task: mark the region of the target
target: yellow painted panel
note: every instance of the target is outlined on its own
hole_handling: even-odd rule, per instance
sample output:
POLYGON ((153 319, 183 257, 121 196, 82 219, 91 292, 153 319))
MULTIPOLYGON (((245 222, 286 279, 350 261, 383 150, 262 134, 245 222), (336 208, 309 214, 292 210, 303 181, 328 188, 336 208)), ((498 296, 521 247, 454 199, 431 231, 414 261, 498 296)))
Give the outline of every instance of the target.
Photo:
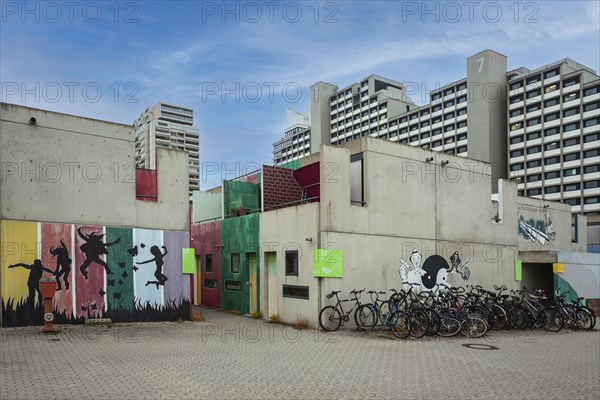
POLYGON ((564 273, 564 264, 562 263, 554 263, 553 266, 553 272, 557 274, 560 274, 564 273))
POLYGON ((31 265, 37 257, 37 238, 38 222, 31 222, 3 220, 0 223, 0 230, 2 246, 1 253, 2 294, 4 305, 10 299, 14 299, 14 305, 27 299, 29 292, 27 283, 30 271, 23 267, 8 268, 9 265, 21 263, 31 265))

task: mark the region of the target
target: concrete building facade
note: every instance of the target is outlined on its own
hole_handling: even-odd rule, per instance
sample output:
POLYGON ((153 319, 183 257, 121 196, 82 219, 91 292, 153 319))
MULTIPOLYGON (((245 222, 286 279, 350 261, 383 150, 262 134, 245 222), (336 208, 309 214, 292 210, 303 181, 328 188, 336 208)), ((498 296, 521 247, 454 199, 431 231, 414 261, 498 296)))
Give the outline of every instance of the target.
POLYGON ((161 148, 168 148, 186 151, 189 156, 189 192, 199 189, 199 129, 194 126, 194 111, 189 108, 160 102, 155 105, 147 108, 134 122, 135 136, 135 159, 136 167, 152 170, 156 169, 156 149, 161 148))
POLYGON ((2 258, 0 268, 3 325, 39 325, 43 319, 43 310, 40 305, 39 281, 43 278, 56 278, 57 291, 54 298, 55 321, 62 323, 79 323, 89 318, 108 317, 116 321, 128 321, 190 319, 190 277, 182 273, 182 249, 189 247, 188 154, 172 149, 157 149, 155 169, 151 174, 136 169, 134 159, 134 126, 119 124, 14 105, 0 103, 0 164, 3 168, 0 189, 0 213, 2 258))

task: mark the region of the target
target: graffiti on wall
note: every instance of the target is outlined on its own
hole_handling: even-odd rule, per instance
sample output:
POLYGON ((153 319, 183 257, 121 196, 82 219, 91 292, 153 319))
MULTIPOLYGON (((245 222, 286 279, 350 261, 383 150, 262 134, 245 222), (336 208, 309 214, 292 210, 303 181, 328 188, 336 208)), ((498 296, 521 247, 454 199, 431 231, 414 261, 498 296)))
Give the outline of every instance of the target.
POLYGON ((402 259, 400 259, 401 264, 399 270, 400 276, 406 290, 412 283, 418 291, 427 290, 435 290, 437 285, 446 285, 451 286, 448 282, 448 274, 459 274, 465 282, 470 276, 469 261, 463 264, 457 251, 454 252, 450 258, 450 264, 441 256, 437 255, 433 255, 427 258, 421 267, 422 255, 414 248, 409 259, 412 266, 402 259))
POLYGON ((79 323, 88 318, 111 318, 114 322, 189 319, 189 278, 181 274, 181 251, 168 251, 179 248, 187 248, 189 243, 189 232, 184 232, 42 223, 2 220, 2 311, 3 321, 7 326, 30 325, 43 323, 42 297, 38 284, 43 277, 53 277, 56 282, 56 293, 53 299, 55 321, 59 323, 79 323), (77 266, 72 274, 72 265, 77 266), (134 238, 140 242, 134 244, 134 238))
POLYGON ((518 234, 527 240, 538 243, 544 246, 553 242, 556 238, 556 232, 550 216, 546 213, 543 220, 531 218, 526 219, 523 215, 520 215, 518 221, 518 234))

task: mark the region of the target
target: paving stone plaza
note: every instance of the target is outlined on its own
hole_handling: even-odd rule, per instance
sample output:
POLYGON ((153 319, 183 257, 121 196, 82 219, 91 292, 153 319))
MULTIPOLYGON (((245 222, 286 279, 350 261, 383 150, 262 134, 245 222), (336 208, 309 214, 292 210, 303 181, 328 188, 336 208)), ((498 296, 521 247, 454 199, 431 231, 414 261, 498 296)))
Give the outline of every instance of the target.
POLYGON ((39 327, 1 329, 0 399, 87 399, 248 398, 257 399, 288 398, 303 399, 307 398, 500 399, 600 399, 600 331, 582 332, 564 330, 558 333, 534 331, 492 333, 481 339, 467 339, 463 337, 396 340, 386 332, 365 333, 348 331, 330 333, 302 330, 216 311, 202 310, 205 322, 115 324, 111 327, 62 326, 62 332, 55 335, 41 335, 39 327), (491 350, 468 348, 465 344, 490 345, 498 348, 491 350))

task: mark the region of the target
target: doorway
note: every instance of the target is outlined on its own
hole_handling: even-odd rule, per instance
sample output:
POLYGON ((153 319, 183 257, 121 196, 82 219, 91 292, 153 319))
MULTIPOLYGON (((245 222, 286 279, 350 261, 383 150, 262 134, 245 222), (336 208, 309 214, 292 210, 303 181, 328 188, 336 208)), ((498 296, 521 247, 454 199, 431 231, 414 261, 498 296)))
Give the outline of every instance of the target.
POLYGON ((534 289, 543 289, 549 299, 554 299, 554 283, 553 264, 549 263, 522 263, 522 286, 527 288, 530 292, 534 289))

